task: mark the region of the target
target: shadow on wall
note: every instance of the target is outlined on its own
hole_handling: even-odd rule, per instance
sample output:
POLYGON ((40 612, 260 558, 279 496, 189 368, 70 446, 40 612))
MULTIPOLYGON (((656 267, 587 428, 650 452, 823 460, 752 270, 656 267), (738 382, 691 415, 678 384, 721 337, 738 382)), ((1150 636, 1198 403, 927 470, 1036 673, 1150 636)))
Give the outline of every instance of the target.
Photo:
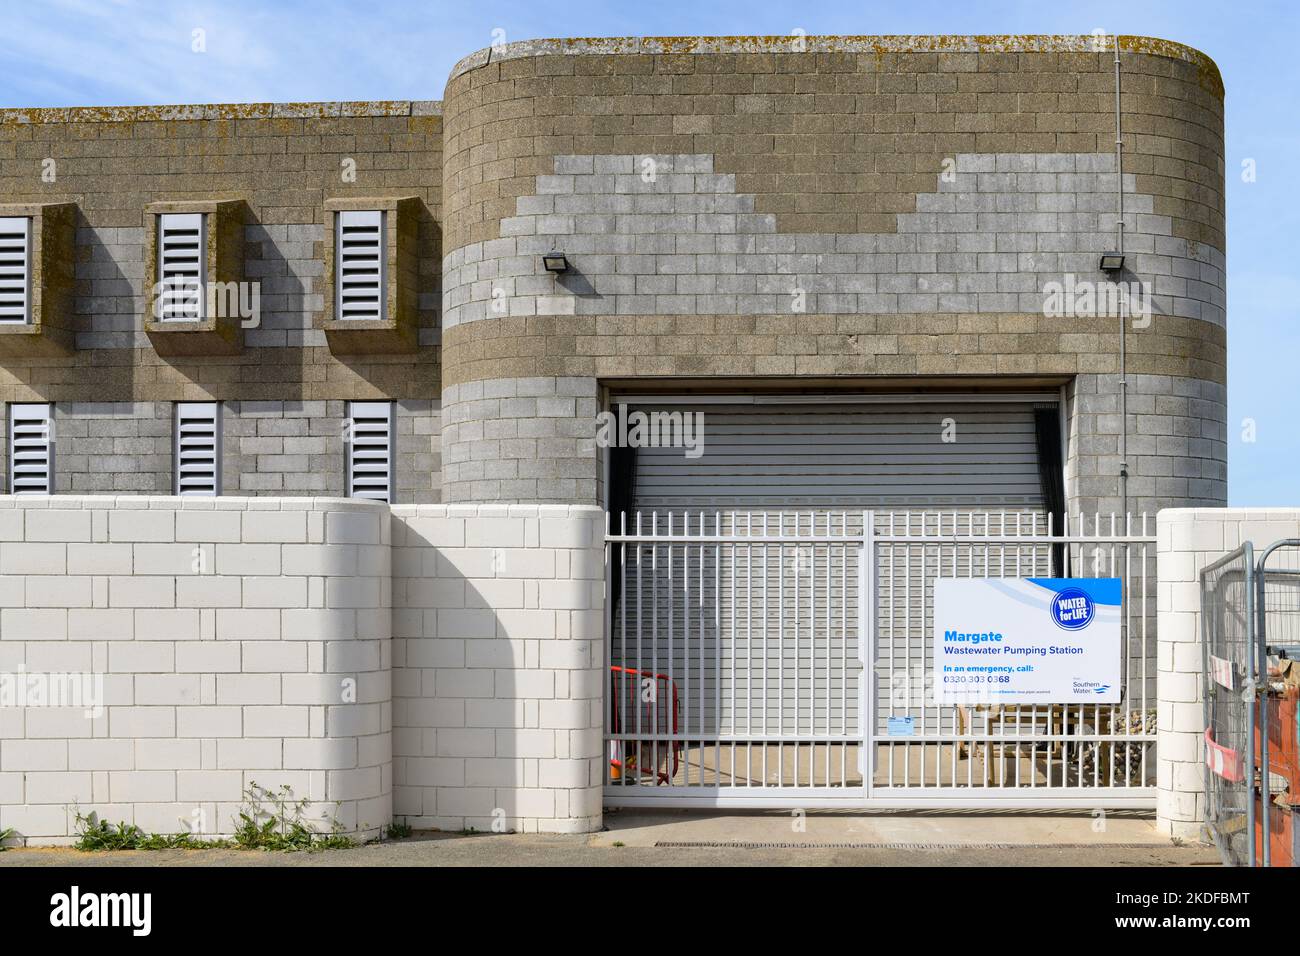
MULTIPOLYGON (((437 397, 441 390, 441 332, 440 317, 442 277, 442 228, 427 205, 422 201, 417 204, 416 282, 411 306, 415 311, 415 343, 412 351, 388 351, 386 347, 374 351, 350 353, 331 349, 331 356, 374 391, 359 388, 352 399, 368 399, 437 397)), ((333 289, 326 287, 323 268, 315 282, 315 294, 303 304, 302 317, 315 345, 326 346, 324 333, 315 326, 324 308, 323 296, 333 295, 333 289)), ((320 227, 323 243, 333 243, 331 213, 326 212, 326 223, 320 227)), ((313 261, 318 268, 324 265, 323 249, 319 247, 313 261)))
POLYGON ((455 829, 579 832, 599 829, 601 816, 602 676, 603 550, 592 546, 594 517, 569 518, 564 506, 522 509, 488 508, 474 521, 474 506, 404 509, 394 515, 394 815, 416 826, 455 829))
POLYGON ((569 271, 556 276, 556 284, 566 291, 579 298, 602 298, 601 294, 596 290, 591 280, 585 275, 578 271, 574 265, 570 262, 569 271))

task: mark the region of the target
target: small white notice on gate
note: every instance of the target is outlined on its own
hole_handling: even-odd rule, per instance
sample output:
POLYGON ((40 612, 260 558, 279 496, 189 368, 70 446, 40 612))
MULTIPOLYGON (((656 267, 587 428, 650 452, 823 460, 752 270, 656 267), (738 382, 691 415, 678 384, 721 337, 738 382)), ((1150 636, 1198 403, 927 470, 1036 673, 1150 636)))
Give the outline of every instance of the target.
POLYGON ((1116 703, 1120 702, 1122 581, 1118 578, 1080 579, 1035 578, 939 579, 934 582, 933 668, 936 703, 941 705, 1089 703, 1116 703))

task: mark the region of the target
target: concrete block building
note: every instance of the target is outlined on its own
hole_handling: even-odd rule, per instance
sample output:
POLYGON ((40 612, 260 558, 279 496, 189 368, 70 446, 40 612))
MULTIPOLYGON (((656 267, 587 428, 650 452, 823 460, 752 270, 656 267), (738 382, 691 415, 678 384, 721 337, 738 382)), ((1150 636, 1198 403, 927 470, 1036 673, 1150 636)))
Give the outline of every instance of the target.
MULTIPOLYGON (((8 405, 51 403, 58 452, 46 481, 51 493, 172 492, 176 481, 176 402, 220 403, 220 490, 227 494, 346 494, 346 402, 391 406, 391 501, 603 502, 604 470, 591 422, 622 395, 769 396, 757 423, 816 439, 817 422, 793 424, 778 395, 890 396, 924 414, 912 427, 937 437, 940 419, 956 420, 947 460, 891 500, 911 504, 1038 505, 1043 451, 1030 436, 1033 408, 1058 407, 1067 511, 1141 510, 1225 501, 1222 83, 1209 59, 1178 44, 1120 37, 1123 183, 1116 183, 1114 52, 1089 36, 990 39, 868 38, 538 41, 482 50, 455 67, 442 102, 6 110, 0 120, 0 215, 27 252, 7 272, 0 396, 8 405), (214 278, 257 286, 259 315, 234 317, 227 335, 151 318, 160 228, 187 213, 204 227, 214 278), (347 219, 367 212, 384 219, 383 307, 367 318, 342 315, 334 255, 347 219), (1108 277, 1137 290, 1126 343, 1127 427, 1120 417, 1119 319, 1087 298, 1108 277), (1102 274, 1098 257, 1115 247, 1122 187, 1124 271, 1102 274), (216 212, 219 203, 236 233, 218 253, 216 212), (1120 500, 1120 432, 1127 430, 1127 501, 1120 500), (563 251, 570 270, 547 273, 541 255, 563 251)), ((670 475, 658 501, 727 506, 730 475, 700 463, 725 488, 715 495, 685 495, 670 475)), ((873 505, 880 488, 846 482, 809 503, 873 505)), ((830 403, 825 414, 861 436, 899 409, 838 416, 830 403)), ((799 501, 798 480, 768 497, 799 501)))
MULTIPOLYGON (((335 603, 323 570, 319 606, 378 609, 392 620, 357 634, 375 712, 334 734, 326 703, 260 688, 229 707, 304 707, 260 735, 343 741, 290 768, 317 796, 342 793, 353 826, 394 814, 423 822, 489 821, 500 806, 535 829, 587 828, 599 820, 608 661, 600 627, 619 594, 601 586, 599 516, 850 511, 1012 513, 1040 520, 1226 503, 1225 294, 1223 83, 1212 60, 1180 44, 1134 36, 646 38, 529 41, 484 49, 457 63, 440 101, 0 109, 0 399, 5 409, 0 479, 22 515, 36 507, 93 513, 103 502, 185 516, 159 496, 205 499, 184 507, 240 510, 247 529, 260 510, 351 515, 325 498, 365 498, 393 505, 393 528, 341 546, 387 548, 361 577, 383 582, 335 603), (601 414, 699 415, 701 452, 601 439, 601 414), (547 522, 577 522, 567 539, 547 522), (497 631, 475 611, 497 609, 497 631)), ((223 597, 192 596, 196 634, 258 642, 223 597)), ((301 629, 293 672, 349 670, 301 629)), ((133 544, 98 518, 67 539, 63 572, 69 574, 75 542, 133 544)), ((34 641, 26 590, 17 616, 0 611, 0 645, 34 641)), ((231 781, 190 777, 188 793, 214 807, 231 802, 231 781)), ((221 705, 223 690, 198 680, 176 708, 221 705)), ((185 759, 243 772, 237 757, 197 749, 185 759)), ((325 530, 276 540, 282 549, 332 544, 325 530)), ((45 534, 21 520, 10 541, 32 548, 45 534)), ((239 571, 240 610, 264 587, 239 571)), ((136 803, 102 794, 87 776, 87 801, 136 803)), ((179 654, 159 647, 157 661, 180 670, 179 654)), ((161 783, 157 807, 183 799, 161 783)), ((185 542, 174 522, 159 541, 185 542)))

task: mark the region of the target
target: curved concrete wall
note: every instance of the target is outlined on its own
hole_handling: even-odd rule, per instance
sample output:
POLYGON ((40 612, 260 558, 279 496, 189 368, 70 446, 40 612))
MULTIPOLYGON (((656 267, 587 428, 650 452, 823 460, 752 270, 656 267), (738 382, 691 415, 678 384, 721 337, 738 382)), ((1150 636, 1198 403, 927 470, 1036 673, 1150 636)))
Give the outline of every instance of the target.
POLYGON ((384 504, 326 498, 22 497, 0 496, 0 699, 17 674, 41 679, 70 674, 103 692, 87 706, 52 706, 32 696, 0 701, 0 829, 12 828, 30 843, 71 842, 75 806, 111 821, 131 821, 147 832, 230 833, 246 787, 289 785, 317 819, 336 820, 346 831, 373 836, 392 819, 389 516, 384 504))
MULTIPOLYGON (((1114 75, 1111 52, 1093 52, 1091 37, 915 38, 806 38, 804 53, 788 38, 552 41, 513 45, 468 57, 453 74, 444 99, 444 479, 447 500, 593 501, 599 472, 589 411, 600 380, 741 378, 870 386, 874 378, 1070 385, 1072 508, 1116 508, 1117 410, 1105 407, 1117 383, 1117 319, 1104 313, 1054 314, 1045 305, 1050 282, 1101 281, 1096 254, 1115 245, 1114 75), (555 247, 567 253, 573 269, 558 279, 541 270, 539 255, 555 247)), ((1222 84, 1214 64, 1188 47, 1122 36, 1126 282, 1147 283, 1152 316, 1129 333, 1131 509, 1224 501, 1226 455, 1222 84)))

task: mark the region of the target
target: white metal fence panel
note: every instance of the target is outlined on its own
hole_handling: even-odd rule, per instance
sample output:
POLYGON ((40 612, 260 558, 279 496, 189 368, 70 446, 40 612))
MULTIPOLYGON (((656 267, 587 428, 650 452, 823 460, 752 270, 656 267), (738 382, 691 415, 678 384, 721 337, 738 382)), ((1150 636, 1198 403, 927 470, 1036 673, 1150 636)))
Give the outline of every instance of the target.
POLYGON ((607 536, 611 606, 607 695, 607 794, 613 804, 633 805, 837 806, 1006 805, 1146 806, 1153 802, 1155 724, 1154 540, 1143 523, 1095 516, 1075 518, 1057 535, 1045 515, 1020 512, 722 512, 624 515, 607 536), (1124 582, 1121 704, 958 706, 935 704, 931 665, 934 581, 941 577, 1051 577, 1121 577, 1124 582), (906 737, 890 733, 898 718, 911 718, 906 737))
POLYGON ((626 797, 648 785, 657 799, 678 795, 818 794, 828 799, 861 798, 859 689, 862 667, 858 614, 862 549, 861 514, 775 515, 714 512, 630 517, 630 524, 610 536, 610 592, 617 595, 611 620, 607 731, 609 787, 626 797))
POLYGON ((1146 805, 1154 800, 1155 682, 1155 541, 1143 522, 1103 516, 1077 516, 1057 535, 1045 515, 923 512, 877 515, 874 542, 877 570, 874 672, 876 695, 871 796, 888 799, 952 797, 974 804, 1030 799, 1063 805, 1102 806, 1110 798, 1122 805, 1146 805), (1121 622, 1121 704, 982 705, 937 705, 932 664, 934 581, 939 578, 1062 577, 1120 577, 1124 588, 1121 622), (906 735, 891 735, 890 718, 912 718, 906 735), (1053 568, 1053 545, 1066 568, 1053 568))

